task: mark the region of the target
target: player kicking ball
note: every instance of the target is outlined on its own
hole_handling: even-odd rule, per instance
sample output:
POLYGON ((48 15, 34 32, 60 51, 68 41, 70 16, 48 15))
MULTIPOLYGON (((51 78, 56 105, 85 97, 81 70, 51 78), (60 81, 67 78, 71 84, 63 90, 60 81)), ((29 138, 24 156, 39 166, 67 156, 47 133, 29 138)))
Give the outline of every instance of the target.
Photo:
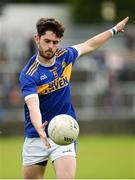
POLYGON ((72 69, 74 65, 77 58, 82 55, 92 52, 98 48, 108 40, 114 35, 118 33, 124 32, 125 27, 127 24, 129 18, 127 17, 117 24, 112 28, 93 37, 80 44, 65 48, 59 48, 60 42, 62 39, 64 32, 64 27, 56 20, 52 18, 42 18, 38 20, 36 24, 37 32, 34 38, 37 46, 37 54, 33 55, 26 65, 22 71, 20 75, 20 81, 22 93, 25 100, 24 113, 25 111, 25 140, 23 146, 22 156, 23 164, 23 175, 24 179, 43 179, 49 157, 51 159, 55 172, 57 179, 74 179, 76 172, 76 141, 70 144, 65 146, 54 143, 48 136, 48 125, 52 118, 60 114, 65 114, 69 115, 75 119, 77 119, 75 113, 74 108, 71 102, 70 89, 70 80, 72 69))

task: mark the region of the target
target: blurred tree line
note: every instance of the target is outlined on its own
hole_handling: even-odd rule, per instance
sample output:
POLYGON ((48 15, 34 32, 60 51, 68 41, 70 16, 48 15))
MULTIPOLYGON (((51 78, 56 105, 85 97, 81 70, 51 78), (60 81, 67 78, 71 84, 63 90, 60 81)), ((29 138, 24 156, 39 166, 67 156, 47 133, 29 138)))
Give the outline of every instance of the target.
POLYGON ((1 3, 0 4, 1 5, 8 3, 53 3, 67 3, 71 6, 72 18, 75 23, 101 23, 106 21, 109 22, 117 22, 127 16, 131 17, 130 18, 130 23, 134 23, 135 11, 135 0, 4 0, 0 0, 1 3))
POLYGON ((130 18, 130 23, 135 23, 135 0, 69 0, 72 5, 72 15, 74 22, 79 23, 101 23, 105 21, 109 22, 117 22, 127 16, 131 17, 130 18))

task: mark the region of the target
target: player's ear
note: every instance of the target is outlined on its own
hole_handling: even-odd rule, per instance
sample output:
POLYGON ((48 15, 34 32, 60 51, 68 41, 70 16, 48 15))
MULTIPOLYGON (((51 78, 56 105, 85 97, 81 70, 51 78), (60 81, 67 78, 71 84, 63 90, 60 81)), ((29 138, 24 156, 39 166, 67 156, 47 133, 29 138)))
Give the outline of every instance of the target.
POLYGON ((38 43, 39 45, 39 37, 40 36, 36 35, 35 34, 34 39, 37 45, 38 43))

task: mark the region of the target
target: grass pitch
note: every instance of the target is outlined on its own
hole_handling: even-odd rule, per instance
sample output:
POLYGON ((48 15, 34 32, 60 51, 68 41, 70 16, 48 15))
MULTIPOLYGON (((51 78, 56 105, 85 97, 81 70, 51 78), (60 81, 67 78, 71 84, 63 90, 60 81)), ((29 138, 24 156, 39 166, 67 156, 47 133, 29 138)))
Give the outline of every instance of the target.
MULTIPOLYGON (((135 179, 135 136, 117 135, 104 135, 106 136, 100 135, 87 135, 85 136, 80 136, 78 141, 77 156, 77 174, 76 178, 81 179, 135 179)), ((0 179, 22 179, 21 158, 21 151, 23 140, 23 138, 19 137, 14 137, 10 138, 0 138, 0 179)), ((50 162, 48 165, 46 173, 46 178, 50 179, 55 178, 54 172, 50 162)))

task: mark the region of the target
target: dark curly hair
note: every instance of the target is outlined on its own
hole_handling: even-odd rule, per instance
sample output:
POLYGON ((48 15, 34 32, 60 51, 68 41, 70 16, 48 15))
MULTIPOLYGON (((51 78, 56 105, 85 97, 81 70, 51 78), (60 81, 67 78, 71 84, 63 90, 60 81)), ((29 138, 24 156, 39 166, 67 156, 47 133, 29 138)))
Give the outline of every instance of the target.
POLYGON ((36 24, 36 27, 38 35, 40 36, 44 35, 46 31, 51 31, 55 33, 57 37, 61 38, 63 36, 64 32, 64 28, 62 24, 61 24, 53 18, 42 18, 38 20, 36 24))

